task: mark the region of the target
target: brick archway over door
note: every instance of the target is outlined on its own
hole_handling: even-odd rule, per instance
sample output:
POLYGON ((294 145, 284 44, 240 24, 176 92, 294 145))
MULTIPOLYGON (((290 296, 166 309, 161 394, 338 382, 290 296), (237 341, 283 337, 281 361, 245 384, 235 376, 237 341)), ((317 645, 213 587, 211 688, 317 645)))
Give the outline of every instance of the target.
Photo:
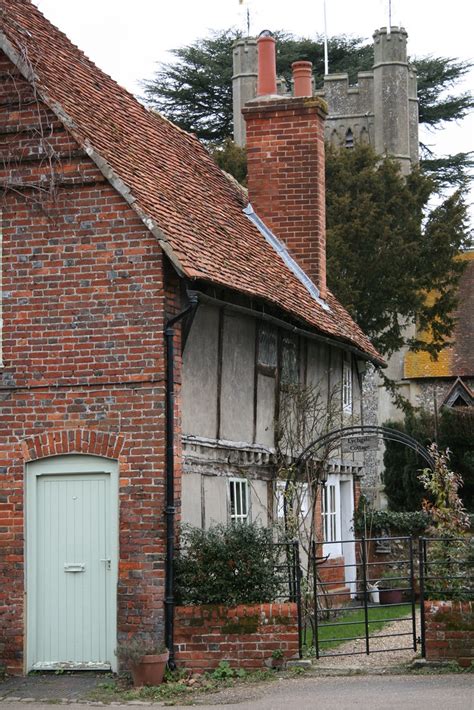
POLYGON ((28 438, 22 442, 22 450, 25 462, 30 462, 35 460, 52 456, 76 453, 107 457, 113 459, 118 459, 124 444, 124 437, 115 433, 82 429, 70 429, 44 433, 28 438))

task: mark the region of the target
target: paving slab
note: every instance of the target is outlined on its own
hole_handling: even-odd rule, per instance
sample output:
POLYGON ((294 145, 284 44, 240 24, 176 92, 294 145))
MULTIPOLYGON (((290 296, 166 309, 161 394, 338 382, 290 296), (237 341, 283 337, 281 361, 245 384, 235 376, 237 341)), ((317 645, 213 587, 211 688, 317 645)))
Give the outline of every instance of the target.
POLYGON ((37 701, 49 702, 53 701, 62 702, 71 702, 87 698, 92 690, 112 676, 108 672, 82 672, 66 672, 58 674, 54 672, 33 673, 27 676, 20 676, 10 677, 0 683, 0 699, 12 701, 21 701, 25 703, 37 701))

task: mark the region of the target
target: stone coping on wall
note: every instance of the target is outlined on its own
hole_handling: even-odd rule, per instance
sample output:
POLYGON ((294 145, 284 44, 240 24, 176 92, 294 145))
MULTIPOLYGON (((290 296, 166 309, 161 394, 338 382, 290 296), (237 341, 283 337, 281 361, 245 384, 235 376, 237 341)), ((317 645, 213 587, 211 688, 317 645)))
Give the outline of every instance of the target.
POLYGON ((178 666, 198 672, 209 670, 217 667, 221 661, 228 661, 232 668, 256 669, 272 663, 273 653, 281 651, 285 661, 298 657, 299 641, 298 637, 297 606, 294 602, 234 606, 229 608, 223 605, 187 606, 178 606, 175 610, 175 657, 178 666))

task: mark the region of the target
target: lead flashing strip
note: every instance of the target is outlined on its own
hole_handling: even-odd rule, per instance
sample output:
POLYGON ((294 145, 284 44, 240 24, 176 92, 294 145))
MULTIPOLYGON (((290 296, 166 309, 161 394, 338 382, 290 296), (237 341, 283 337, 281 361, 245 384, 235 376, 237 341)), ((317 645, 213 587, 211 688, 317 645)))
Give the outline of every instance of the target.
POLYGON ((253 209, 252 205, 249 203, 243 212, 257 228, 264 237, 267 242, 280 257, 285 264, 306 289, 314 300, 326 311, 331 310, 328 304, 321 298, 319 290, 304 271, 290 255, 287 248, 272 232, 257 215, 253 209))

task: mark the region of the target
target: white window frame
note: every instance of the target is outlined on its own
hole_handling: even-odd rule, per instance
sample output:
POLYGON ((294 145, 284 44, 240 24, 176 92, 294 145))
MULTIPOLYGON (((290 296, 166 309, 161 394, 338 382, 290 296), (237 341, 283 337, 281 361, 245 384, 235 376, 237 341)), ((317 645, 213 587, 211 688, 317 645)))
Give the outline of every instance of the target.
POLYGON ((322 488, 321 506, 323 537, 324 543, 332 543, 338 540, 338 494, 337 496, 338 483, 328 483, 322 488))
POLYGON ((324 555, 329 554, 334 557, 342 555, 341 532, 341 503, 340 492, 341 474, 329 473, 327 482, 322 488, 320 493, 321 499, 321 519, 323 550, 324 555), (326 509, 326 502, 328 499, 330 503, 330 510, 326 509), (331 499, 331 489, 333 498, 331 499))
POLYGON ((344 354, 343 358, 342 373, 342 408, 344 413, 352 414, 353 396, 353 379, 352 364, 350 355, 344 354))
POLYGON ((238 478, 234 477, 229 479, 229 515, 231 522, 248 522, 250 519, 250 506, 249 483, 246 478, 238 478), (234 512, 232 506, 232 500, 235 500, 235 507, 234 512))

